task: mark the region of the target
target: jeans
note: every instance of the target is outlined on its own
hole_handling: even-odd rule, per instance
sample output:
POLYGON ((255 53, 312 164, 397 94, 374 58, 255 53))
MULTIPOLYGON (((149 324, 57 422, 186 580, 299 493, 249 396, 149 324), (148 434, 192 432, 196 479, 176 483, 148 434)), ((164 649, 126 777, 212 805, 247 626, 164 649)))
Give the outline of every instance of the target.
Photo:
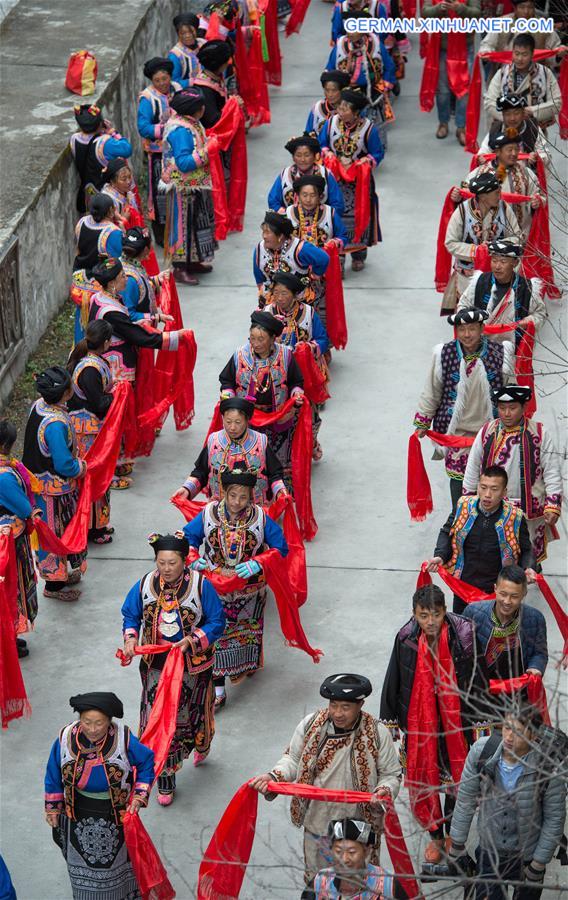
MULTIPOLYGON (((478 847, 476 853, 478 878, 497 879, 520 881, 524 880, 524 863, 521 857, 513 855, 498 856, 492 851, 482 849, 478 847)), ((501 900, 508 897, 508 886, 503 883, 493 883, 484 885, 479 881, 476 886, 475 900, 501 900)), ((539 900, 542 892, 542 886, 534 887, 521 886, 514 889, 513 900, 539 900)))
MULTIPOLYGON (((448 124, 450 119, 450 102, 452 94, 448 82, 446 66, 446 49, 440 50, 439 67, 439 76, 436 97, 436 102, 439 124, 448 124)), ((466 111, 468 96, 467 93, 465 96, 455 99, 455 122, 456 128, 465 128, 466 122, 466 111)), ((471 73, 473 61, 473 46, 468 47, 468 67, 471 73)))

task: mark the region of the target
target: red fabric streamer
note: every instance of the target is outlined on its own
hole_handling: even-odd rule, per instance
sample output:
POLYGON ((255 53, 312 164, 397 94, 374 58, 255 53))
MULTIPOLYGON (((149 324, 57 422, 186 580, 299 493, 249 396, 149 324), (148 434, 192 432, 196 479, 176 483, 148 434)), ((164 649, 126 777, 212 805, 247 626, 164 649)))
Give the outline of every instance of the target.
POLYGON ((172 405, 184 398, 183 402, 188 404, 184 414, 185 428, 190 426, 194 413, 194 400, 193 373, 196 361, 197 349, 194 335, 191 331, 180 335, 179 349, 175 352, 163 350, 159 351, 155 367, 156 372, 159 373, 159 383, 161 389, 168 391, 154 406, 138 418, 139 425, 145 428, 155 429, 172 405))
POLYGON ((122 821, 126 846, 128 854, 139 889, 143 900, 172 900, 177 895, 169 880, 166 870, 156 849, 138 814, 132 814, 126 811, 122 821))
MULTIPOLYGON (((502 65, 510 64, 512 60, 512 50, 486 52, 475 56, 470 85, 466 116, 466 150, 474 154, 480 148, 477 140, 481 113, 482 83, 480 59, 487 60, 502 65)), ((568 123, 568 72, 566 68, 567 62, 566 57, 562 63, 561 76, 564 87, 562 94, 562 105, 559 119, 561 123, 568 123)), ((535 62, 540 62, 545 59, 554 58, 563 47, 558 47, 554 49, 538 49, 534 51, 533 58, 535 62)), ((560 133, 563 138, 568 135, 560 133)))
POLYGON ((258 7, 261 17, 264 17, 265 38, 268 50, 268 59, 264 64, 265 78, 268 84, 276 86, 281 86, 282 82, 282 58, 280 50, 277 11, 277 0, 259 0, 258 7))
MULTIPOLYGON (((426 517, 433 512, 433 504, 430 484, 422 456, 421 441, 414 432, 409 438, 407 462, 407 503, 412 521, 424 521, 426 517)), ((448 447, 468 447, 473 444, 474 438, 455 435, 442 434, 428 429, 425 434, 438 445, 448 447)))
MULTIPOLYGON (((305 549, 297 519, 293 497, 288 494, 280 495, 268 507, 264 507, 266 514, 276 522, 282 517, 282 526, 288 549, 288 554, 284 559, 284 564, 287 574, 290 590, 298 607, 302 606, 307 598, 307 574, 305 549)), ((200 501, 185 499, 173 496, 169 500, 180 510, 186 521, 190 521, 198 515, 206 505, 208 501, 200 501)))
POLYGON ((208 41, 222 39, 220 32, 220 18, 218 12, 213 11, 210 16, 206 33, 205 40, 208 41))
POLYGON ((318 404, 325 403, 330 397, 327 388, 327 379, 326 374, 317 364, 311 348, 307 342, 302 341, 297 343, 294 349, 294 357, 301 371, 304 381, 304 391, 306 396, 311 403, 318 404))
POLYGON ((237 74, 237 81, 239 93, 244 101, 251 128, 270 123, 271 119, 269 94, 264 73, 264 65, 262 57, 262 37, 260 29, 255 27, 252 31, 250 46, 247 53, 240 19, 237 23, 235 41, 235 66, 237 74))
POLYGON ((231 96, 226 102, 220 120, 206 132, 208 137, 215 137, 216 141, 209 146, 209 161, 212 180, 212 190, 215 218, 215 235, 218 240, 224 240, 229 232, 243 231, 248 171, 244 120, 244 114, 236 98, 231 96), (232 149, 229 186, 227 190, 220 157, 220 151, 226 151, 232 149))
POLYGON ((27 696, 19 662, 16 644, 17 595, 18 587, 14 536, 11 532, 7 535, 0 534, 0 712, 2 728, 7 728, 10 721, 31 714, 31 708, 27 696))
MULTIPOLYGON (((302 650, 310 656, 315 664, 319 662, 323 653, 320 649, 311 648, 301 622, 297 604, 287 578, 285 562, 278 550, 270 549, 257 554, 254 558, 262 567, 266 582, 273 592, 279 616, 281 630, 287 645, 302 650)), ((202 574, 208 579, 219 594, 226 594, 243 589, 248 584, 247 579, 243 579, 236 575, 226 576, 210 570, 204 570, 202 574)), ((188 558, 192 561, 199 556, 198 552, 192 547, 188 558)))
POLYGON ((539 710, 545 723, 549 725, 551 724, 548 708, 545 688, 541 676, 525 673, 524 675, 514 678, 501 680, 495 679, 490 679, 489 684, 489 689, 490 693, 495 695, 503 693, 509 694, 526 689, 529 703, 539 710))
MULTIPOLYGON (((467 55, 467 34, 450 32, 447 36, 447 57, 446 66, 449 88, 459 99, 467 94, 470 80, 467 55)), ((427 36, 426 52, 419 97, 421 110, 427 112, 432 110, 438 86, 441 43, 442 34, 432 34, 427 36)), ((455 14, 450 14, 450 18, 455 18, 455 14)))
POLYGON ((299 33, 307 12, 308 8, 310 4, 310 0, 293 0, 292 11, 287 22, 285 30, 286 37, 288 37, 295 33, 299 33))
POLYGON ((545 578, 541 574, 537 574, 536 578, 536 582, 552 613, 556 621, 564 641, 563 654, 564 658, 568 657, 568 616, 556 598, 545 578))
POLYGON ((353 162, 348 168, 344 167, 337 157, 331 154, 325 154, 322 159, 323 164, 329 169, 336 179, 342 180, 351 183, 355 182, 355 227, 353 241, 356 244, 361 242, 362 236, 369 225, 371 213, 370 182, 371 174, 371 166, 369 162, 361 163, 353 162))
MULTIPOLYGON (((534 321, 528 321, 521 329, 523 333, 516 352, 515 361, 515 374, 517 383, 531 388, 532 392, 531 400, 525 406, 525 415, 530 419, 536 411, 536 400, 533 367, 533 358, 535 334, 534 321)), ((484 324, 484 333, 489 335, 513 332, 518 328, 517 323, 511 323, 484 324)))
POLYGON ((559 120, 560 137, 565 140, 568 140, 568 55, 565 55, 561 66, 558 80, 562 98, 562 104, 559 116, 559 120))
POLYGON ((87 545, 87 536, 90 525, 92 503, 100 498, 107 490, 114 474, 124 429, 123 424, 132 400, 132 388, 127 382, 120 382, 115 386, 112 404, 94 441, 84 458, 88 467, 85 476, 80 481, 79 496, 76 512, 61 538, 57 537, 48 525, 40 519, 34 519, 34 526, 41 546, 45 551, 63 556, 83 551, 87 545))
POLYGON ((521 272, 527 278, 538 277, 543 281, 545 294, 551 298, 557 299, 561 297, 561 292, 554 282, 554 274, 551 259, 551 247, 548 205, 543 204, 532 212, 531 226, 523 255, 521 266, 521 272))
MULTIPOLYGON (((251 854, 255 836, 258 808, 258 793, 247 782, 237 790, 222 816, 201 861, 199 873, 197 900, 214 900, 238 898, 251 854)), ((409 898, 416 898, 421 896, 395 807, 390 799, 381 800, 386 809, 384 825, 387 847, 397 876, 406 876, 401 881, 409 898)), ((270 781, 267 789, 272 793, 301 797, 321 802, 359 804, 371 802, 373 795, 367 792, 323 789, 312 785, 270 781)))
POLYGON ((418 639, 417 660, 408 713, 408 726, 406 783, 413 815, 424 829, 431 831, 440 827, 443 819, 439 795, 441 779, 439 761, 438 733, 443 732, 452 778, 455 785, 459 784, 468 749, 463 730, 459 690, 456 680, 455 669, 448 642, 448 627, 445 622, 440 632, 437 652, 434 656, 430 650, 426 636, 423 632, 418 639))
MULTIPOLYGON (((188 361, 178 361, 177 369, 182 373, 179 390, 173 402, 173 408, 176 431, 184 431, 190 426, 194 416, 194 394, 193 367, 188 375, 188 371, 185 367, 188 361)), ((167 322, 165 328, 166 332, 183 330, 184 326, 176 283, 171 274, 162 286, 159 297, 159 307, 164 314, 172 316, 173 322, 167 322)), ((175 376, 176 362, 173 353, 164 351, 158 354, 155 369, 155 396, 164 397, 171 386, 172 380, 175 376)), ((164 415, 161 425, 166 420, 164 415)))
POLYGON ((341 269, 338 245, 332 241, 325 244, 323 248, 329 256, 329 264, 325 274, 326 308, 327 321, 326 326, 328 335, 333 347, 338 350, 345 349, 348 340, 348 336, 341 269))

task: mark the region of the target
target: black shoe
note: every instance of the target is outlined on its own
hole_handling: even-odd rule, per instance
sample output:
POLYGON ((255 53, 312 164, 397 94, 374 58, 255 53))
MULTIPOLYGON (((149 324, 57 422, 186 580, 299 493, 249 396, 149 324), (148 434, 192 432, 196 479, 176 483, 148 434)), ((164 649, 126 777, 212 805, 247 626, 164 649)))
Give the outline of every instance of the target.
POLYGON ((29 656, 30 650, 25 647, 17 646, 17 650, 18 658, 24 658, 28 656, 29 656))
POLYGON ((27 643, 24 639, 17 637, 16 639, 16 643, 18 647, 26 648, 27 647, 27 643))

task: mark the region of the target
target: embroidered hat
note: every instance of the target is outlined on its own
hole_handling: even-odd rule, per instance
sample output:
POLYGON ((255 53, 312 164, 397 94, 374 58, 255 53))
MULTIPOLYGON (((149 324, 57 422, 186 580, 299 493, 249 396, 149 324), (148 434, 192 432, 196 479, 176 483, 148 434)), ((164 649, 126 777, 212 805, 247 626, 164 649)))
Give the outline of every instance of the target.
POLYGON ((365 676, 349 673, 343 673, 330 676, 324 680, 320 688, 320 695, 326 699, 350 702, 358 702, 364 699, 371 694, 372 690, 371 682, 365 676))
POLYGON ((363 821, 350 818, 346 818, 339 820, 334 820, 329 823, 328 830, 328 836, 331 842, 342 840, 346 840, 355 841, 366 846, 373 846, 376 842, 376 836, 369 823, 363 821))
POLYGON ((163 535, 155 533, 148 536, 148 542, 154 551, 156 557, 159 551, 172 551, 179 552, 185 558, 189 552, 189 542, 185 537, 176 535, 168 534, 163 535))
POLYGON ((491 137, 489 142, 491 149, 498 150, 508 145, 513 144, 519 145, 521 142, 521 138, 516 130, 517 129, 507 129, 507 131, 498 134, 491 137))
POLYGON ((484 172, 469 181, 469 188, 472 193, 477 196, 495 191, 501 189, 501 184, 494 173, 488 172, 484 172))
POLYGON ((504 94, 499 97, 496 102, 496 107, 498 111, 504 111, 510 109, 516 109, 525 108, 528 104, 527 97, 518 94, 512 93, 510 94, 504 94))
POLYGON ((205 99, 201 90, 195 87, 192 87, 176 92, 170 100, 170 107, 178 114, 184 116, 191 116, 205 104, 205 99))
POLYGON ((467 324, 477 322, 484 322, 489 316, 488 312, 485 310, 472 307, 471 308, 463 309, 447 317, 447 320, 450 325, 456 326, 462 324, 467 324))
POLYGON ((284 323, 267 311, 255 310, 251 315, 251 327, 259 327, 266 331, 273 336, 277 337, 281 335, 284 328, 284 323))
POLYGON ((107 285, 116 278, 123 270, 123 266, 120 259, 110 257, 101 260, 94 266, 90 272, 91 277, 100 283, 103 287, 107 285))
POLYGON ((101 110, 96 104, 82 104, 74 106, 74 114, 77 123, 83 132, 88 133, 94 133, 102 123, 103 119, 101 110))
POLYGON ((145 228, 138 226, 134 226, 125 232, 123 244, 123 253, 126 253, 127 257, 133 257, 137 256, 145 249, 151 247, 151 238, 149 233, 145 228))
POLYGON ((257 475, 253 472, 247 469, 233 468, 235 469, 226 469, 221 472, 221 482, 224 489, 232 485, 239 485, 254 488, 257 481, 257 475))
POLYGON ((494 403, 511 402, 525 404, 532 398, 532 391, 530 387, 516 384, 509 384, 492 391, 492 398, 494 403))
POLYGON ((488 251, 491 256, 501 256, 519 259, 523 256, 523 249, 522 245, 507 240, 495 239, 487 242, 488 251))

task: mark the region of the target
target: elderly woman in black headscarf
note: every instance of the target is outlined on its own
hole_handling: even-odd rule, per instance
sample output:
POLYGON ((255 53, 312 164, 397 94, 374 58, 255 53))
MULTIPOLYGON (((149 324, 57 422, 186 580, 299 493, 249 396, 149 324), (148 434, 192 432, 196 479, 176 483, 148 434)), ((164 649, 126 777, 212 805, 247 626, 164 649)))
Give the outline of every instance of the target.
MULTIPOLYGON (((208 754, 214 734, 214 692, 212 680, 215 642, 224 632, 225 616, 220 599, 210 583, 185 563, 190 544, 183 536, 154 534, 148 539, 155 553, 156 567, 136 582, 127 595, 121 610, 123 618, 124 654, 131 659, 134 655, 134 648, 139 644, 172 644, 184 652, 184 671, 179 704, 177 724, 163 771, 158 778, 158 802, 165 807, 172 803, 176 786, 176 773, 194 750, 194 765, 201 764, 208 754)), ((140 657, 140 671, 142 686, 140 733, 144 731, 151 713, 166 653, 140 657)))
POLYGON ((145 77, 152 83, 142 91, 139 97, 137 120, 138 130, 142 140, 143 149, 148 161, 148 213, 151 220, 155 241, 163 247, 165 221, 165 195, 159 188, 162 164, 162 137, 170 112, 169 102, 173 94, 189 84, 184 81, 171 81, 174 65, 170 58, 154 57, 145 63, 143 71, 145 77))
MULTIPOLYGON (((236 350, 219 376, 221 387, 221 399, 234 396, 243 397, 255 403, 257 409, 263 412, 272 412, 278 409, 292 396, 296 398, 296 406, 301 406, 304 401, 303 377, 294 356, 293 348, 277 342, 284 329, 284 323, 269 312, 257 310, 251 314, 251 326, 247 343, 236 350)), ((292 492, 291 454, 292 450, 292 439, 297 418, 293 411, 282 420, 270 426, 256 429, 266 433, 269 445, 276 455, 283 469, 284 482, 288 490, 292 492)))
POLYGON ((53 839, 60 848, 67 863, 73 897, 94 900, 131 900, 142 897, 128 856, 121 822, 124 812, 138 813, 139 809, 146 806, 154 776, 154 753, 134 736, 127 726, 113 720, 123 718, 123 704, 115 694, 110 692, 91 692, 71 697, 69 703, 80 717, 64 727, 52 746, 45 774, 45 819, 53 830, 53 839))
MULTIPOLYGON (((26 427, 24 441, 23 464, 37 477, 40 489, 36 502, 44 519, 57 536, 61 537, 76 512, 79 489, 79 481, 86 473, 87 465, 78 455, 75 432, 68 414, 66 403, 74 393, 69 372, 61 366, 53 366, 34 376, 37 390, 41 397, 32 406, 26 427)), ((79 600, 80 590, 72 587, 80 581, 81 576, 86 570, 86 551, 66 557, 48 553, 40 549, 38 554, 40 575, 45 581, 44 596, 66 601, 79 600)))
POLYGON ((163 162, 162 179, 168 187, 167 200, 166 256, 173 261, 175 279, 180 282, 194 285, 199 283, 195 273, 211 272, 211 264, 217 244, 215 237, 215 221, 212 196, 212 185, 208 151, 211 142, 217 139, 207 137, 201 121, 205 109, 203 93, 200 88, 191 87, 174 95, 170 102, 172 112, 163 134, 163 162))
POLYGON ((104 170, 102 175, 104 183, 102 193, 111 197, 115 205, 120 222, 123 227, 127 227, 127 220, 131 209, 139 211, 138 203, 134 191, 134 183, 131 169, 126 159, 118 158, 110 161, 104 170))

